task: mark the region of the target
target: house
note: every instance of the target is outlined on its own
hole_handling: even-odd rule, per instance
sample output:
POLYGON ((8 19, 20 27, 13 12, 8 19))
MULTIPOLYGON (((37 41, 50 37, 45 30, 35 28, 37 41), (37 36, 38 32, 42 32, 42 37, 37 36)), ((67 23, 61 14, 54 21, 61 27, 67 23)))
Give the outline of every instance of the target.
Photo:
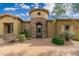
POLYGON ((30 17, 31 15, 31 20, 29 21, 24 21, 18 17, 12 15, 6 14, 0 15, 0 35, 8 34, 9 33, 13 33, 17 35, 21 32, 25 30, 27 30, 31 36, 31 37, 36 38, 40 38, 53 37, 53 36, 61 34, 61 32, 65 30, 65 28, 69 27, 70 31, 75 32, 76 36, 78 36, 79 38, 79 25, 78 25, 79 23, 79 19, 57 19, 55 20, 51 19, 53 20, 48 20, 48 16, 49 14, 48 10, 44 9, 32 9, 29 13, 30 17))

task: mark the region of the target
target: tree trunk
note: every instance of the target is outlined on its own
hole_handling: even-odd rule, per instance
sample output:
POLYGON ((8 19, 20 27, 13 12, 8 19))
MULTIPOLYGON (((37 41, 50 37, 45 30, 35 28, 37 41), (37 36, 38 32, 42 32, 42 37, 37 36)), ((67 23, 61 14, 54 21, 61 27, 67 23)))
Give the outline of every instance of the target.
POLYGON ((67 37, 64 38, 66 39, 64 40, 69 41, 69 38, 67 37))

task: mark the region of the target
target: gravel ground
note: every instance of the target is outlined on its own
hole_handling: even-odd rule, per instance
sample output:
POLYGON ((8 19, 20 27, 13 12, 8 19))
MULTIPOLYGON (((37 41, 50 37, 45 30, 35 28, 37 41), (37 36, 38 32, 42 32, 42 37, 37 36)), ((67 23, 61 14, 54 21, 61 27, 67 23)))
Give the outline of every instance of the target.
POLYGON ((25 41, 27 42, 21 43, 17 42, 11 43, 0 45, 0 55, 4 56, 2 55, 7 56, 78 56, 79 54, 79 42, 77 41, 66 42, 64 46, 58 46, 56 45, 51 43, 51 39, 50 38, 36 39, 37 38, 33 39, 33 38, 30 40, 25 41))

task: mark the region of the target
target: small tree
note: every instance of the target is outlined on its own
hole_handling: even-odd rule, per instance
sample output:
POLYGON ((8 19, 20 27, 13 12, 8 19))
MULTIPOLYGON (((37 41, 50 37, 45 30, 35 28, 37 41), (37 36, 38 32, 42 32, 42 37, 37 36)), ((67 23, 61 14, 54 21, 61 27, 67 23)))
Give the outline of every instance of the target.
POLYGON ((74 35, 74 33, 68 30, 65 30, 62 34, 65 40, 68 41, 71 39, 72 39, 72 38, 74 35))
POLYGON ((72 35, 71 31, 70 30, 70 25, 65 25, 64 31, 63 31, 62 35, 66 41, 69 41, 71 39, 72 35))
POLYGON ((70 37, 70 32, 67 30, 66 29, 63 33, 64 37, 66 41, 69 41, 70 37))

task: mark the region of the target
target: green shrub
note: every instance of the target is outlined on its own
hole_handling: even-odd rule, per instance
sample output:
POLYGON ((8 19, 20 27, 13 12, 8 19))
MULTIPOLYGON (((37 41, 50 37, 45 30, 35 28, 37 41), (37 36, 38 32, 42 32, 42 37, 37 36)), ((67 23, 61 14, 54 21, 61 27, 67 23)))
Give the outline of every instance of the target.
POLYGON ((29 37, 30 36, 28 32, 26 31, 22 32, 19 34, 24 34, 26 36, 24 37, 29 37))
POLYGON ((55 37, 53 38, 52 39, 52 43, 59 45, 64 45, 64 39, 60 37, 55 37))
POLYGON ((19 36, 19 40, 20 42, 24 42, 26 39, 25 34, 20 34, 19 36))
POLYGON ((69 41, 71 38, 72 40, 75 35, 75 33, 68 30, 64 30, 66 31, 62 32, 62 35, 66 41, 69 41))
POLYGON ((24 31, 19 34, 24 34, 26 39, 26 40, 30 40, 30 34, 26 31, 24 31))

